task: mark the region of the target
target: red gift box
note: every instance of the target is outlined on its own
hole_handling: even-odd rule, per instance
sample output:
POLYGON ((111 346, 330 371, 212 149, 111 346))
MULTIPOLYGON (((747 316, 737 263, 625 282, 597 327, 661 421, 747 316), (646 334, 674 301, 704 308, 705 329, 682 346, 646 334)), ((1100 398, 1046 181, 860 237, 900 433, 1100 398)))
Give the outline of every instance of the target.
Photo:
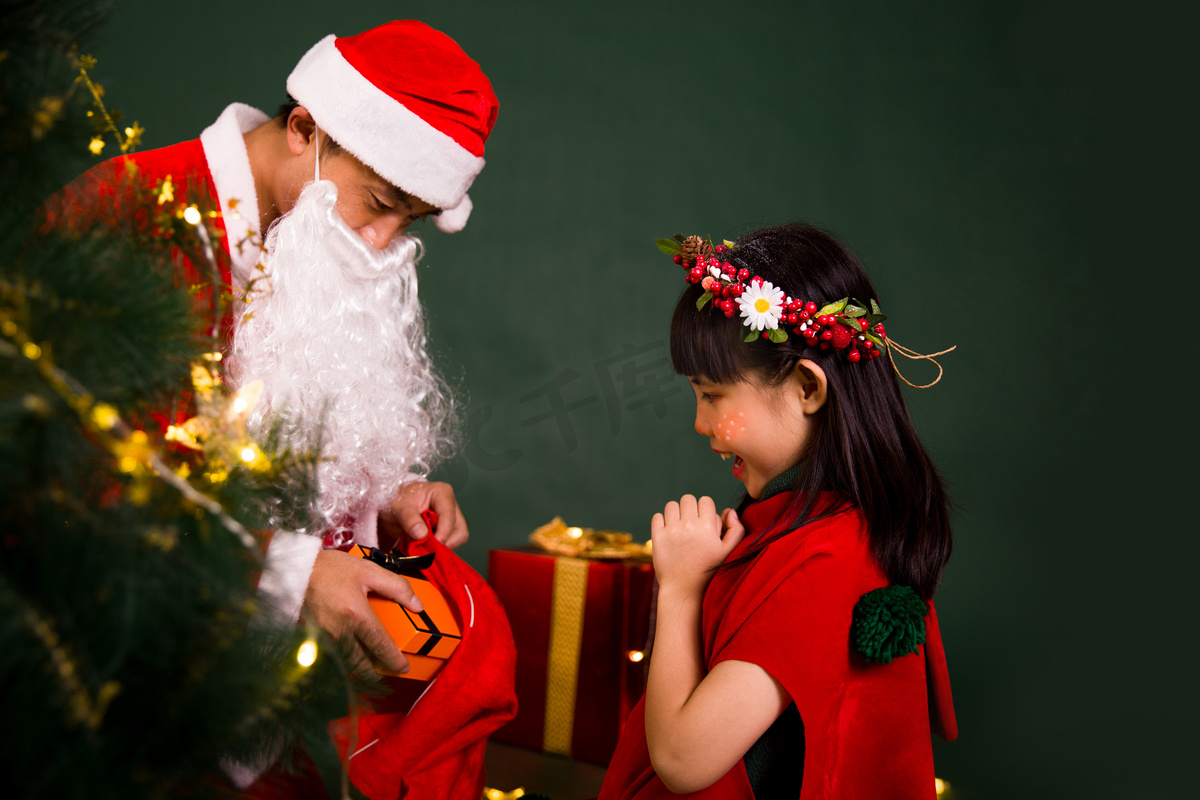
POLYGON ((650 632, 650 609, 654 584, 652 564, 643 560, 603 561, 552 555, 534 548, 491 550, 488 580, 503 605, 512 628, 517 651, 516 680, 519 713, 491 736, 495 739, 603 765, 609 763, 627 714, 643 693, 645 672, 642 652, 650 632))

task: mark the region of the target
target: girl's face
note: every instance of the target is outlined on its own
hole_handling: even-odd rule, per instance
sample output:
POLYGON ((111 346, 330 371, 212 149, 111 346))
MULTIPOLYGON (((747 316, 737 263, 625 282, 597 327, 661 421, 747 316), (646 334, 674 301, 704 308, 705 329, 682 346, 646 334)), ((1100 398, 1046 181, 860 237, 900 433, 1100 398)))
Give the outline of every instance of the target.
POLYGON ((812 415, 823 405, 825 392, 824 374, 818 379, 809 372, 798 367, 791 377, 778 387, 765 386, 754 380, 731 383, 714 383, 698 378, 690 379, 697 398, 696 431, 710 440, 712 450, 726 459, 733 457, 732 474, 745 485, 747 494, 758 499, 769 482, 801 461, 813 426, 812 415))

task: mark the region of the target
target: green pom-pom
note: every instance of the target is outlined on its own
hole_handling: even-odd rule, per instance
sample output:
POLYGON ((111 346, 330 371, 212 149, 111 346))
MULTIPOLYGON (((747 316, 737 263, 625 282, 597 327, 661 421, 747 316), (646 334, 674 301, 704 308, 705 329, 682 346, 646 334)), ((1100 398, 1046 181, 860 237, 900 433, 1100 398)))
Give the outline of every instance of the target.
POLYGON ((870 662, 887 664, 894 658, 917 652, 919 645, 924 644, 926 637, 924 617, 928 612, 927 606, 912 588, 907 586, 888 586, 864 594, 854 606, 851 633, 853 648, 870 662))

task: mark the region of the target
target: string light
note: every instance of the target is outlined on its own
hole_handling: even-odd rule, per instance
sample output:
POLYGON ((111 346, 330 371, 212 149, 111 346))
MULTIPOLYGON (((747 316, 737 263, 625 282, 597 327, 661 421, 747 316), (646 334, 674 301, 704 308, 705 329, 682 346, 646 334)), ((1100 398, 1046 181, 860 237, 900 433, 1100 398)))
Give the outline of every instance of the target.
POLYGON ((174 202, 174 189, 171 175, 167 175, 162 181, 160 191, 157 200, 158 205, 162 205, 168 202, 174 202))
POLYGON ((501 790, 492 788, 485 788, 484 793, 486 800, 517 800, 525 796, 525 791, 523 787, 519 787, 509 792, 505 792, 501 790))
POLYGON ((935 789, 936 793, 939 797, 943 795, 944 792, 950 788, 950 784, 947 782, 935 777, 935 789))
POLYGON ((642 661, 644 658, 644 652, 636 650, 633 650, 628 652, 628 660, 635 663, 642 661))
POLYGON ((100 403, 93 407, 91 414, 93 420, 97 426, 103 430, 111 430, 116 424, 119 419, 119 415, 114 407, 106 403, 100 403))
POLYGON ((243 461, 250 463, 256 459, 256 450, 252 447, 248 446, 241 449, 240 454, 243 461))
POLYGON ((200 211, 194 204, 186 208, 183 213, 183 217, 186 222, 192 225, 198 225, 202 217, 200 211))
POLYGON ((305 668, 311 667, 315 662, 318 651, 316 640, 308 639, 302 643, 297 652, 297 661, 299 665, 305 668))

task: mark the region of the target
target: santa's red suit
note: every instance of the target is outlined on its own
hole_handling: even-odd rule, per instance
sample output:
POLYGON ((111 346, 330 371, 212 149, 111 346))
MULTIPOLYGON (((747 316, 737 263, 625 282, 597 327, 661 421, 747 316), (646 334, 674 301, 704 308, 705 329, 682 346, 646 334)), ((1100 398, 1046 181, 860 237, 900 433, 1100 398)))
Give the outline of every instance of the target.
MULTIPOLYGON (((437 551, 433 567, 425 574, 447 598, 460 621, 463 639, 445 668, 427 687, 401 679, 390 679, 397 689, 392 698, 376 702, 373 711, 332 724, 331 732, 356 787, 370 798, 457 798, 477 800, 483 789, 483 751, 487 735, 513 716, 516 704, 513 683, 515 650, 507 620, 494 594, 479 575, 432 536, 409 545, 410 553, 437 551), (415 700, 413 687, 425 690, 415 700)), ((235 102, 196 140, 113 159, 97 166, 65 188, 50 210, 57 223, 80 227, 96 219, 145 224, 149 214, 136 203, 130 180, 149 190, 169 175, 176 192, 192 191, 209 200, 222 214, 214 222, 222 233, 217 259, 224 287, 244 287, 259 260, 260 250, 255 241, 259 218, 258 199, 243 134, 269 121, 262 111, 235 102)), ((315 536, 279 531, 271 537, 259 589, 272 597, 274 607, 295 621, 322 541, 315 536)), ((302 797, 308 790, 323 791, 311 772, 293 779, 277 771, 264 776, 249 791, 253 797, 302 797)), ((212 283, 205 266, 182 260, 183 279, 190 285, 212 283)), ((444 206, 469 214, 468 179, 444 206)), ((358 543, 376 546, 374 518, 355 528, 358 543)), ((245 786, 260 776, 257 769, 230 769, 233 780, 245 786)), ((202 294, 198 312, 211 314, 211 304, 202 294)), ((228 347, 232 327, 226 318, 222 340, 228 347)))

